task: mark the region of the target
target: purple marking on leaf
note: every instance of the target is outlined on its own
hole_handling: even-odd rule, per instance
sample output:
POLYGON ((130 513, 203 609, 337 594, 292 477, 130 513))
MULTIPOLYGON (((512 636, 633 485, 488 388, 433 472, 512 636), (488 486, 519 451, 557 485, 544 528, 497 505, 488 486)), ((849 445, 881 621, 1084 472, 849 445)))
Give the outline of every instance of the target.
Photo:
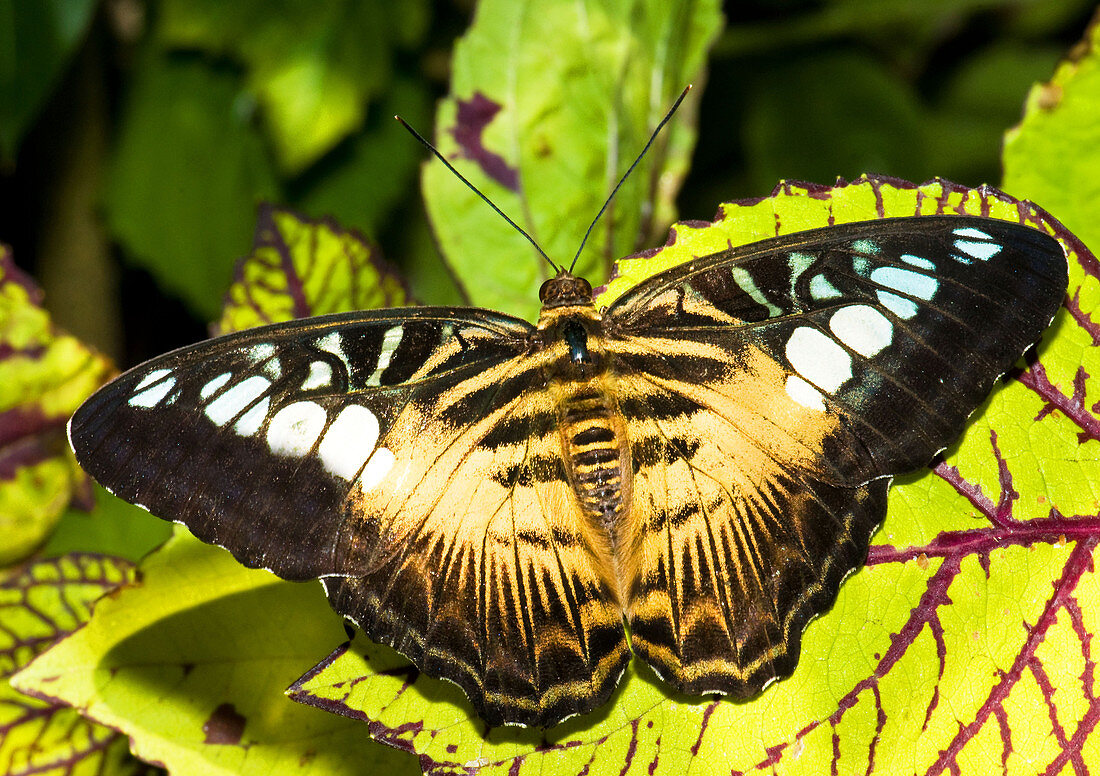
MULTIPOLYGON (((648 772, 649 776, 654 776, 659 767, 662 737, 663 736, 658 735, 654 743, 654 756, 649 764, 647 772, 648 772)), ((647 727, 652 728, 653 724, 652 719, 648 723, 647 727)))
POLYGON ((470 100, 457 100, 457 113, 454 127, 450 128, 450 133, 460 148, 459 155, 476 163, 488 177, 512 191, 519 193, 519 171, 507 163, 502 156, 486 148, 483 141, 483 132, 502 108, 500 104, 493 101, 480 92, 475 92, 470 100))
POLYGON ((1063 303, 1077 324, 1089 334, 1093 342, 1093 346, 1100 346, 1100 325, 1093 321, 1090 315, 1081 308, 1080 301, 1080 288, 1076 288, 1072 296, 1063 303))
POLYGON ((994 710, 994 715, 997 722, 1002 742, 1002 747, 1001 760, 1002 768, 1006 767, 1008 758, 1012 751, 1011 734, 1011 729, 1008 719, 1007 712, 1003 707, 999 707, 994 710))
POLYGON ((624 759, 623 766, 620 772, 620 776, 626 776, 630 769, 637 751, 638 745, 638 726, 639 720, 636 718, 631 721, 631 737, 626 755, 624 759))
MULTIPOLYGON (((1024 669, 1034 657, 1036 649, 1056 622, 1058 612, 1072 597, 1072 592, 1084 573, 1092 570, 1092 555, 1100 539, 1094 535, 1084 539, 1074 547, 1064 567, 1062 576, 1054 585, 1054 594, 1048 601, 1036 624, 1028 629, 1028 636, 1013 665, 1007 672, 1002 673, 983 704, 970 722, 962 725, 952 741, 941 751, 938 760, 925 772, 931 776, 948 769, 958 770, 957 757, 963 749, 979 732, 995 709, 1002 707, 1014 687, 1021 677, 1024 669)), ((1063 749, 1060 756, 1079 758, 1080 749, 1083 739, 1079 739, 1073 755, 1063 749)), ((1061 773, 1062 765, 1051 764, 1048 772, 1061 773)), ((1075 740, 1083 727, 1083 721, 1075 733, 1075 740)), ((1089 710, 1097 709, 1094 704, 1089 710)))
POLYGON ((32 345, 28 347, 23 347, 17 348, 6 342, 0 342, 0 360, 6 360, 18 357, 34 360, 40 359, 47 351, 47 347, 43 345, 32 345))
POLYGON ((940 687, 946 668, 946 660, 947 650, 943 626, 938 617, 929 621, 929 627, 936 645, 938 665, 938 677, 933 689, 933 693, 926 707, 925 716, 921 730, 926 732, 934 712, 938 705, 940 694, 940 687))
POLYGON ((1060 747, 1068 746, 1065 731, 1058 718, 1057 709, 1053 701, 1055 689, 1041 662, 1035 655, 1027 662, 1027 668, 1035 680, 1042 694, 1044 702, 1047 708, 1047 713, 1054 735, 1058 741, 1060 747))
POLYGON ((713 701, 707 705, 700 722, 699 729, 699 733, 696 740, 690 749, 692 756, 697 756, 711 716, 719 705, 719 701, 713 701))
POLYGON ((13 479, 19 469, 37 464, 65 453, 67 446, 65 431, 66 418, 46 416, 36 407, 15 408, 0 412, 0 480, 13 479))
POLYGON ((246 718, 238 712, 231 703, 221 703, 211 714, 203 724, 204 743, 212 745, 239 745, 246 723, 246 718))
POLYGON ((1078 435, 1079 442, 1094 440, 1100 441, 1100 420, 1085 408, 1085 390, 1084 381, 1089 376, 1080 366, 1073 381, 1075 387, 1073 396, 1068 396, 1056 386, 1051 383, 1041 362, 1037 360, 1018 376, 1017 380, 1037 393, 1045 402, 1061 412, 1082 430, 1078 435))

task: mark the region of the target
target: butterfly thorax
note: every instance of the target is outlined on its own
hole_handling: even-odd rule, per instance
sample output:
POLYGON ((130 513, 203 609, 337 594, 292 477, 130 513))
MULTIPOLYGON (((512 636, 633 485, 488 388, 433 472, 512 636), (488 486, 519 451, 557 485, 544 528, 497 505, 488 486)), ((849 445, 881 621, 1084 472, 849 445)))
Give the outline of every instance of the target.
POLYGON ((629 446, 618 405, 613 364, 603 342, 603 322, 592 301, 590 284, 583 279, 564 274, 546 282, 540 294, 544 304, 538 325, 539 346, 544 354, 544 376, 558 415, 557 426, 570 483, 581 507, 605 532, 613 548, 618 544, 616 527, 623 512, 629 485, 629 446))

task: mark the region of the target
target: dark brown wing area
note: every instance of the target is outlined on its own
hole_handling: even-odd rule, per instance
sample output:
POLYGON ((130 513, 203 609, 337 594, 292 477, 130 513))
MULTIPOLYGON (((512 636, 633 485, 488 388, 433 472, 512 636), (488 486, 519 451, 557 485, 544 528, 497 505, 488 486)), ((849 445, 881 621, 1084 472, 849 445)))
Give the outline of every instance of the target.
POLYGON ((607 542, 586 520, 566 479, 554 407, 546 391, 526 389, 536 378, 538 361, 534 358, 500 365, 403 410, 382 442, 396 457, 393 473, 380 486, 349 497, 346 510, 358 520, 357 566, 366 570, 362 575, 324 579, 333 608, 355 620, 371 638, 393 645, 429 675, 450 679, 464 689, 481 717, 489 724, 551 725, 570 715, 591 710, 607 699, 630 658, 607 542))

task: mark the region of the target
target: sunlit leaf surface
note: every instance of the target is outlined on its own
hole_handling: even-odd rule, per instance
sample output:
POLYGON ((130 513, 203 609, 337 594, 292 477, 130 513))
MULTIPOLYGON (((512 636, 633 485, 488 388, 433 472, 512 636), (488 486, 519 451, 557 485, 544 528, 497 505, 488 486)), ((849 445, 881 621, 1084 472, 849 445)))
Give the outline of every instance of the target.
POLYGON ((115 731, 83 718, 76 710, 49 697, 33 698, 18 692, 7 683, 11 676, 60 638, 72 632, 88 620, 95 599, 132 579, 132 565, 122 560, 88 554, 75 554, 62 558, 36 562, 0 572, 0 692, 0 772, 12 776, 57 776, 134 774, 141 767, 129 754, 126 739, 115 731))

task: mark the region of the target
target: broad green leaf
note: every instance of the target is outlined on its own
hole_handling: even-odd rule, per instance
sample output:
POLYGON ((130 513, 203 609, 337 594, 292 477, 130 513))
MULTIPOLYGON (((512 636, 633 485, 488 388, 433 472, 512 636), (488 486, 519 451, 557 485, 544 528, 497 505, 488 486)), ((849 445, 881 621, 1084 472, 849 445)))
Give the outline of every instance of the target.
POLYGON ((845 52, 816 54, 770 65, 765 78, 748 76, 749 90, 744 111, 744 149, 748 178, 754 190, 764 190, 779 178, 830 181, 839 176, 853 176, 866 169, 885 170, 902 177, 921 175, 926 168, 922 126, 918 100, 911 86, 888 72, 869 56, 845 52))
POLYGON ((76 776, 111 776, 136 772, 136 763, 129 754, 126 739, 113 730, 82 718, 76 710, 49 698, 33 698, 15 691, 7 680, 55 641, 77 629, 88 620, 94 600, 132 579, 132 565, 122 560, 97 555, 76 554, 66 557, 32 563, 0 572, 0 681, 0 772, 12 776, 76 776))
POLYGON ((180 536, 142 562, 140 582, 98 603, 91 623, 54 646, 18 675, 14 682, 19 689, 78 707, 85 716, 130 736, 134 753, 146 761, 159 763, 178 774, 310 774, 413 773, 416 762, 408 756, 371 741, 363 724, 293 703, 283 695, 285 688, 316 659, 346 638, 340 620, 327 606, 319 585, 286 583, 266 572, 244 569, 224 551, 203 545, 189 536, 180 536))
POLYGON ((206 67, 202 62, 167 57, 148 48, 123 111, 121 127, 106 193, 106 213, 112 233, 120 240, 129 258, 149 270, 164 288, 181 296, 192 309, 206 319, 217 317, 218 301, 230 282, 233 260, 247 249, 255 205, 260 201, 273 199, 278 188, 260 137, 251 126, 247 102, 233 73, 206 67))
MULTIPOLYGON (((368 121, 364 129, 332 152, 311 169, 300 195, 295 199, 296 206, 308 213, 333 217, 343 226, 363 230, 369 237, 377 239, 385 232, 407 233, 410 229, 407 224, 387 229, 393 209, 408 197, 417 176, 424 149, 392 118, 396 112, 413 126, 428 127, 431 113, 429 94, 419 82, 402 79, 395 82, 380 104, 373 121, 368 121)), ((394 246, 387 245, 392 256, 394 246)))
POLYGON ((84 35, 97 3, 92 0, 0 0, 0 119, 0 161, 9 162, 14 156, 20 141, 39 111, 84 35))
POLYGON ((265 205, 260 209, 252 253, 238 264, 235 280, 228 293, 222 316, 216 327, 221 332, 235 331, 274 322, 338 312, 384 307, 398 307, 408 303, 408 294, 403 282, 381 257, 378 249, 357 232, 344 230, 331 219, 311 220, 287 210, 265 205))
MULTIPOLYGON (((630 0, 599 2, 487 0, 479 4, 473 25, 456 46, 450 97, 441 104, 436 119, 436 145, 469 179, 537 240, 552 259, 568 266, 588 225, 684 85, 701 76, 707 49, 721 25, 717 2, 659 3, 630 0)), ((551 270, 530 245, 438 162, 428 162, 423 170, 423 189, 434 232, 451 269, 474 304, 525 315, 537 311, 537 287, 551 270)), ((604 276, 615 258, 643 247, 672 220, 672 201, 685 172, 694 139, 695 95, 690 98, 619 193, 593 232, 577 268, 581 275, 604 276)))
POLYGON ((424 0, 405 0, 399 3, 371 0, 356 2, 301 0, 280 3, 274 8, 264 0, 224 3, 219 0, 169 0, 160 5, 162 16, 157 32, 167 44, 226 54, 245 64, 248 83, 262 105, 279 160, 285 171, 296 174, 361 126, 370 100, 378 96, 389 84, 394 49, 418 42, 427 27, 428 7, 424 0))
POLYGON ((82 401, 109 377, 112 367, 105 358, 89 350, 74 338, 54 329, 41 303, 41 291, 15 265, 9 248, 0 244, 0 538, 0 567, 25 557, 48 536, 63 511, 73 498, 88 502, 88 479, 74 462, 66 441, 65 423, 82 401))
MULTIPOLYGON (((892 490, 887 521, 875 537, 867 565, 845 583, 835 606, 807 628, 797 672, 748 702, 678 696, 637 663, 607 706, 550 730, 484 729, 459 689, 421 675, 402 656, 364 640, 334 653, 292 688, 295 699, 368 720, 374 737, 416 752, 428 771, 448 772, 477 764, 480 773, 723 773, 763 770, 786 774, 848 773, 981 772, 1042 762, 1056 770, 1064 751, 1084 752, 1098 705, 1091 695, 1089 636, 1095 626, 1092 608, 1100 583, 1091 567, 1100 532, 1092 481, 1100 481, 1100 465, 1092 448, 1100 438, 1100 423, 1057 384, 1071 386, 1077 367, 1100 371, 1100 356, 1087 331, 1063 313, 1044 338, 1038 361, 994 394, 974 417, 965 436, 933 470, 901 478, 892 490)), ((597 301, 603 306, 639 280, 688 259, 770 236, 835 223, 914 214, 969 213, 1025 222, 1060 237, 1071 250, 1071 284, 1079 284, 1092 256, 1044 212, 990 188, 968 189, 940 180, 918 186, 891 179, 867 178, 834 187, 781 184, 769 199, 724 205, 722 219, 712 225, 678 224, 666 248, 619 262, 617 275, 597 301)))
MULTIPOLYGON (((1060 64, 1049 82, 1034 85, 1028 94, 1023 121, 1006 134, 1004 148, 1005 188, 1040 203, 1070 228, 1089 246, 1100 246, 1100 218, 1097 207, 1100 197, 1100 25, 1092 24, 1086 39, 1075 48, 1072 56, 1060 64)), ((1095 298, 1095 285, 1091 280, 1083 294, 1091 295, 1081 302, 1095 298)), ((1089 270, 1094 280, 1100 272, 1089 270)))
POLYGON ((150 520, 148 512, 112 495, 97 485, 93 485, 94 507, 90 512, 85 509, 70 508, 63 513, 46 542, 36 553, 37 558, 50 558, 77 552, 92 552, 111 556, 135 563, 169 538, 172 533, 172 525, 159 520, 150 520))

